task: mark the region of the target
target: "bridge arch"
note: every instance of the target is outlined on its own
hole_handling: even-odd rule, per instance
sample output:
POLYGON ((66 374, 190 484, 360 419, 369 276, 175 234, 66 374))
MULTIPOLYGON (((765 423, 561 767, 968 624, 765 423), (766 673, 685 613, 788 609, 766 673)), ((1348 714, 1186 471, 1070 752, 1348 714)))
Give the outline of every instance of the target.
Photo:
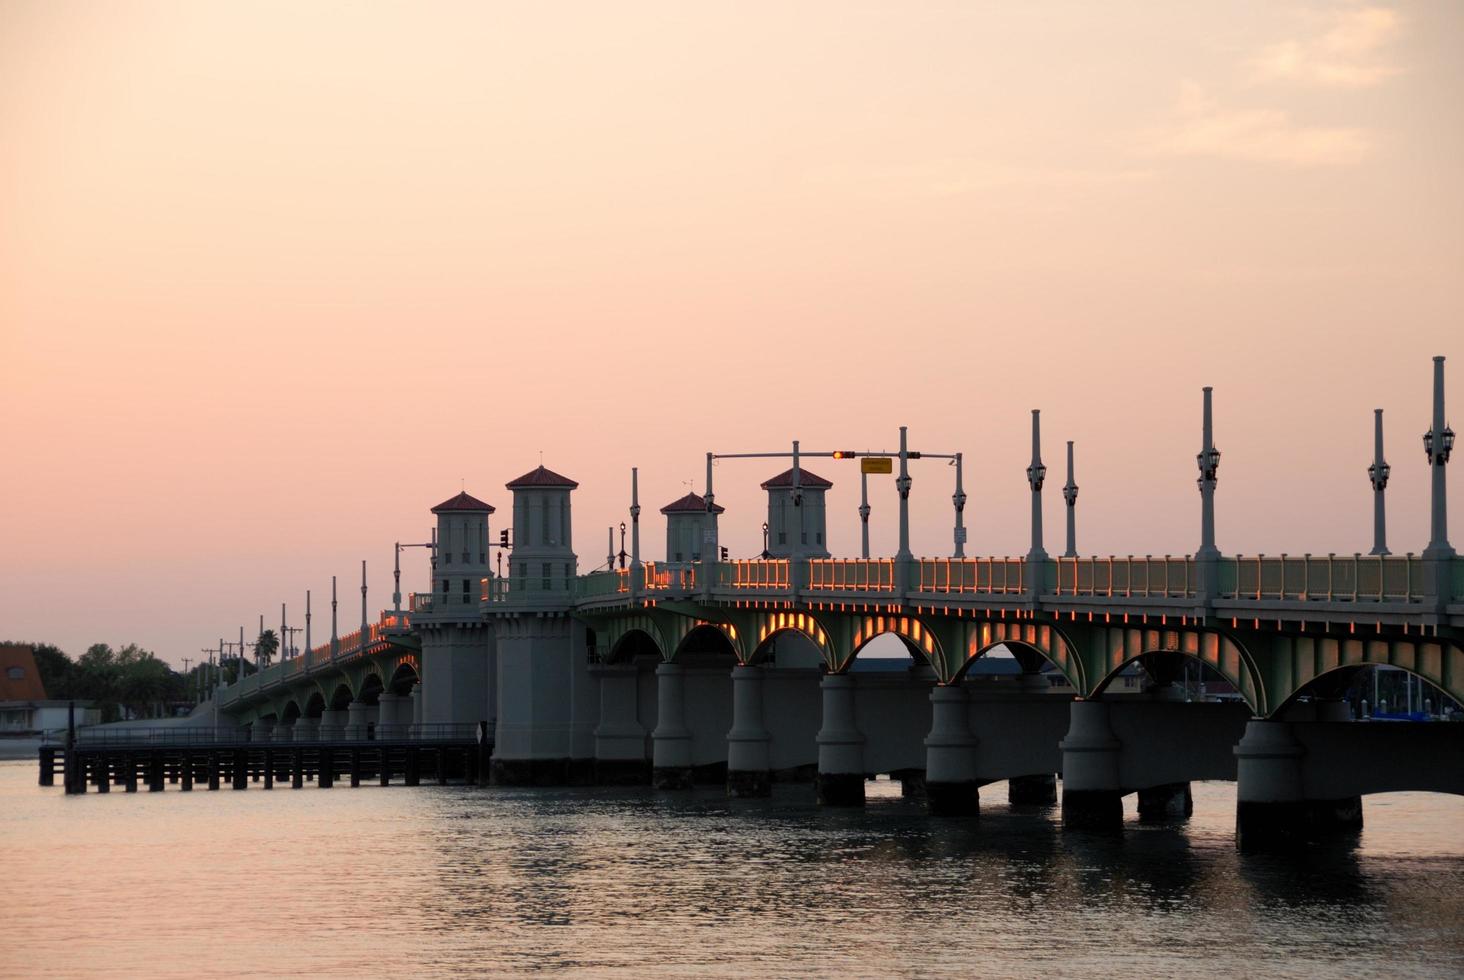
POLYGON ((1106 689, 1129 664, 1155 654, 1174 654, 1196 660, 1228 681, 1256 715, 1264 717, 1270 713, 1263 676, 1249 652, 1232 637, 1214 630, 1149 629, 1113 627, 1103 629, 1103 674, 1083 696, 1092 699, 1100 698, 1106 689))
POLYGON ((705 653, 726 655, 740 661, 739 646, 736 639, 738 634, 735 625, 706 621, 697 621, 681 638, 673 651, 671 659, 675 660, 684 654, 705 653))
POLYGON ((386 686, 388 691, 397 695, 408 695, 416 684, 420 683, 420 676, 415 661, 410 658, 402 658, 397 663, 386 686))
POLYGON ((343 680, 336 684, 332 690, 327 703, 330 710, 346 710, 353 699, 353 694, 349 685, 343 680))
POLYGON ((631 662, 640 657, 651 656, 662 662, 667 659, 659 637, 659 629, 655 634, 643 628, 635 627, 618 632, 602 661, 608 664, 631 662))
POLYGON ((960 658, 951 667, 946 684, 960 684, 977 660, 999 647, 1035 655, 1051 664, 1080 693, 1087 693, 1087 671, 1073 644, 1063 632, 1050 624, 999 620, 965 624, 962 647, 952 652, 952 659, 960 658))
POLYGON ((817 617, 806 611, 790 610, 760 613, 756 618, 756 632, 746 641, 753 647, 744 659, 739 658, 743 664, 757 663, 766 659, 772 646, 772 642, 779 634, 790 633, 797 634, 810 642, 829 671, 836 672, 841 669, 832 634, 817 617))
POLYGON ((1464 649, 1451 640, 1433 637, 1399 637, 1368 640, 1349 636, 1322 636, 1274 637, 1270 644, 1274 711, 1282 710, 1303 694, 1312 693, 1318 680, 1345 667, 1396 667, 1424 680, 1458 702, 1464 705, 1464 649))
POLYGON ((280 710, 278 716, 281 723, 286 724, 292 724, 301 716, 302 712, 301 706, 297 700, 291 699, 284 704, 280 710))
POLYGON ((1444 689, 1428 674, 1411 666, 1365 662, 1328 667, 1288 693, 1273 710, 1273 717, 1288 719, 1288 710, 1307 697, 1329 700, 1346 700, 1354 709, 1354 718, 1361 718, 1359 702, 1367 700, 1370 714, 1379 712, 1380 702, 1386 702, 1389 715, 1403 711, 1408 700, 1394 696, 1396 692, 1387 690, 1380 699, 1373 697, 1371 685, 1365 686, 1363 692, 1353 697, 1353 688, 1359 682, 1366 685, 1368 672, 1385 667, 1390 667, 1420 682, 1422 686, 1417 703, 1421 707, 1425 698, 1432 701, 1432 708, 1435 713, 1442 711, 1444 698, 1464 706, 1464 699, 1444 689))
POLYGON ((852 634, 848 655, 842 659, 837 672, 847 670, 861 652, 877 637, 888 635, 898 638, 913 660, 932 667, 939 676, 946 661, 944 648, 935 631, 918 617, 905 614, 892 613, 861 615, 850 623, 852 634))
POLYGON ((354 700, 361 703, 376 704, 381 694, 385 692, 386 687, 379 670, 373 666, 364 675, 357 690, 354 695, 354 700))
POLYGON ((304 717, 315 719, 320 718, 327 705, 325 694, 318 688, 310 693, 303 708, 304 717))

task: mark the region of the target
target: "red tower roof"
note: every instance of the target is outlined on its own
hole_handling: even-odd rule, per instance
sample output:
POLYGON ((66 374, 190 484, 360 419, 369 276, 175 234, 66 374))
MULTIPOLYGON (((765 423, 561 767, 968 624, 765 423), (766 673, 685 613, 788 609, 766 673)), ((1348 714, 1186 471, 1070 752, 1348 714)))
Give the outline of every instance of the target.
POLYGON ((496 511, 494 507, 462 491, 461 493, 445 501, 431 509, 432 514, 447 511, 485 512, 490 514, 496 511))
MULTIPOLYGON (((832 487, 832 483, 807 469, 800 467, 800 487, 814 489, 827 489, 832 487)), ((763 489, 792 488, 792 468, 781 473, 760 484, 763 489)))
POLYGON ((579 483, 547 469, 542 464, 534 470, 506 484, 508 489, 531 488, 576 488, 579 483))
MULTIPOLYGON (((664 514, 679 513, 706 512, 705 498, 692 492, 661 508, 660 512, 664 514)), ((724 512, 726 508, 714 503, 712 511, 719 514, 724 512)))

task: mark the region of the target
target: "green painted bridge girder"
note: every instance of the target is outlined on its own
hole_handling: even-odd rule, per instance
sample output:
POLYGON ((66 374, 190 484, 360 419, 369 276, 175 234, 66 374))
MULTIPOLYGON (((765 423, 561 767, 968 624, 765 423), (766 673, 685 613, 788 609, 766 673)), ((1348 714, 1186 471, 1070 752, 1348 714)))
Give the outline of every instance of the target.
POLYGON ((999 646, 1037 654, 1050 663, 1083 698, 1100 698, 1111 681, 1130 663, 1155 654, 1171 654, 1201 662, 1229 682, 1259 718, 1273 716, 1325 675, 1371 665, 1397 667, 1413 672, 1457 700, 1464 701, 1464 648, 1454 637, 1355 629, 1347 633, 1235 627, 1185 618, 1180 623, 1135 615, 1129 623, 1066 619, 1035 613, 1009 615, 951 614, 930 608, 913 613, 893 607, 852 612, 790 605, 776 609, 729 608, 676 600, 632 610, 602 612, 584 618, 597 630, 596 655, 607 663, 621 658, 633 633, 645 636, 664 660, 673 663, 683 652, 725 644, 740 663, 755 663, 765 655, 770 640, 781 633, 797 633, 814 645, 830 673, 844 672, 874 637, 894 634, 917 660, 929 664, 940 684, 958 683, 973 662, 999 646), (707 629, 717 631, 721 641, 699 640, 707 629))

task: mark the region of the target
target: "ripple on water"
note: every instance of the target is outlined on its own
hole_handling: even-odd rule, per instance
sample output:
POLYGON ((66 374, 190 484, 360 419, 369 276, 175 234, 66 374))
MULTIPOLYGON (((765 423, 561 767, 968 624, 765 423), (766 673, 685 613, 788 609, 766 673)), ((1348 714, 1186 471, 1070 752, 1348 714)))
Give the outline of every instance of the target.
POLYGON ((986 787, 979 820, 933 820, 888 782, 871 784, 869 805, 854 811, 815 808, 809 786, 781 786, 769 801, 729 801, 719 793, 440 788, 112 794, 72 798, 34 786, 34 763, 0 763, 0 836, 8 850, 6 941, 0 948, 0 973, 19 976, 316 974, 426 977, 548 971, 631 976, 836 974, 842 976, 1016 975, 1080 976, 1349 975, 1434 976, 1464 973, 1464 799, 1398 793, 1366 801, 1366 828, 1351 846, 1304 849, 1287 856, 1240 855, 1233 846, 1234 786, 1195 784, 1195 818, 1180 826, 1128 826, 1120 838, 1061 831, 1056 810, 1007 807, 1003 784, 986 787))

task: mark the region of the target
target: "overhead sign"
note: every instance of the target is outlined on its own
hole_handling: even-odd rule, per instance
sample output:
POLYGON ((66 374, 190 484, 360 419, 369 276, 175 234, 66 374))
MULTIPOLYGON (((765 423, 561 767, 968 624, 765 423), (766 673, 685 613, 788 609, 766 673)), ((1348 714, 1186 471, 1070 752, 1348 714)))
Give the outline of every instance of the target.
POLYGON ((860 461, 862 474, 891 474, 893 470, 893 461, 891 457, 863 457, 860 461))

